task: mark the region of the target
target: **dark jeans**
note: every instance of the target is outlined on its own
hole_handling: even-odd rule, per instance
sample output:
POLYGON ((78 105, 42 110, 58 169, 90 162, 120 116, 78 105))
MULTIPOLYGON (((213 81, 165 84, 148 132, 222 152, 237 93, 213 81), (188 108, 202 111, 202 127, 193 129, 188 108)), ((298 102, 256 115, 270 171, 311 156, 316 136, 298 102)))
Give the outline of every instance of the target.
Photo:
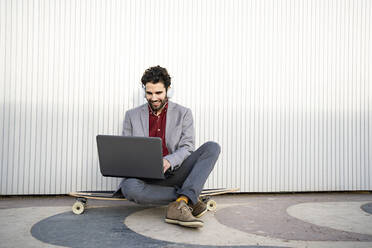
POLYGON ((175 200, 181 195, 187 196, 194 205, 198 200, 198 198, 209 175, 213 169, 220 153, 220 146, 214 142, 206 142, 189 156, 182 164, 181 167, 174 171, 166 173, 166 179, 156 180, 129 178, 124 178, 121 182, 118 189, 114 194, 121 192, 127 200, 133 201, 139 204, 150 204, 163 205, 175 200))

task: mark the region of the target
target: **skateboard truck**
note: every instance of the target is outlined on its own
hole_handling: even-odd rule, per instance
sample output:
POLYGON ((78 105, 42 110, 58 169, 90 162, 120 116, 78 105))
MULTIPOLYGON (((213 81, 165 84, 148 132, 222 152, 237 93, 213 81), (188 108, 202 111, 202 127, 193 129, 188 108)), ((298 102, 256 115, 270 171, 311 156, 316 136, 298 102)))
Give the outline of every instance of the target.
POLYGON ((208 196, 204 196, 203 198, 202 196, 200 200, 207 205, 208 212, 209 211, 216 211, 217 207, 217 203, 208 196))
POLYGON ((87 198, 79 197, 77 197, 76 202, 73 204, 72 209, 73 213, 78 215, 82 214, 85 210, 87 203, 87 198))

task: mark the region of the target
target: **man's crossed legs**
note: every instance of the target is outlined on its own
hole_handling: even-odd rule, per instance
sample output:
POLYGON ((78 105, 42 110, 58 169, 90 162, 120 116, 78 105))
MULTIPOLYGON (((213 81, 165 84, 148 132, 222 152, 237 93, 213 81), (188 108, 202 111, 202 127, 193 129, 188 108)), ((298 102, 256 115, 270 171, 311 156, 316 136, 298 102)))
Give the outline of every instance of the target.
POLYGON ((214 167, 220 153, 220 146, 214 142, 206 142, 189 156, 176 171, 166 173, 166 179, 160 180, 142 180, 134 178, 124 178, 120 184, 119 188, 115 193, 121 192, 128 200, 141 204, 148 204, 163 205, 169 203, 166 216, 166 222, 191 227, 203 227, 203 222, 194 216, 200 217, 206 210, 206 206, 199 201, 199 196, 208 177, 214 167), (190 206, 195 211, 190 211, 190 206))

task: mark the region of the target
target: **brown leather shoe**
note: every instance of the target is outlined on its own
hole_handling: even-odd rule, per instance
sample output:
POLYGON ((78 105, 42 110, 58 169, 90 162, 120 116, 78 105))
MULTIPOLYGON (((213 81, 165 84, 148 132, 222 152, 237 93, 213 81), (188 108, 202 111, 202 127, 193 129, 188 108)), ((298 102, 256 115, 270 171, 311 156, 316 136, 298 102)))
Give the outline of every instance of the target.
POLYGON ((165 221, 165 222, 173 224, 176 224, 187 227, 191 227, 196 228, 203 227, 204 223, 199 219, 198 219, 193 216, 189 207, 184 201, 174 201, 168 205, 165 221))
POLYGON ((192 209, 192 215, 196 217, 196 218, 200 218, 202 216, 208 211, 207 206, 206 204, 199 199, 197 203, 195 205, 189 204, 192 209))

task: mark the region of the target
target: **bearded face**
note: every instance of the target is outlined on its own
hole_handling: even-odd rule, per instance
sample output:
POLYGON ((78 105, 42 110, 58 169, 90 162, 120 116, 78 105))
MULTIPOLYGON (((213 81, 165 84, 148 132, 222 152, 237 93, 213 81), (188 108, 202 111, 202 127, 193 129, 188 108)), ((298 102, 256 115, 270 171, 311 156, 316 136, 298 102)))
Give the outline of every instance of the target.
POLYGON ((145 92, 146 90, 146 99, 152 110, 156 113, 162 110, 162 109, 167 102, 168 101, 166 88, 162 82, 155 83, 149 82, 150 83, 146 83, 145 92))

